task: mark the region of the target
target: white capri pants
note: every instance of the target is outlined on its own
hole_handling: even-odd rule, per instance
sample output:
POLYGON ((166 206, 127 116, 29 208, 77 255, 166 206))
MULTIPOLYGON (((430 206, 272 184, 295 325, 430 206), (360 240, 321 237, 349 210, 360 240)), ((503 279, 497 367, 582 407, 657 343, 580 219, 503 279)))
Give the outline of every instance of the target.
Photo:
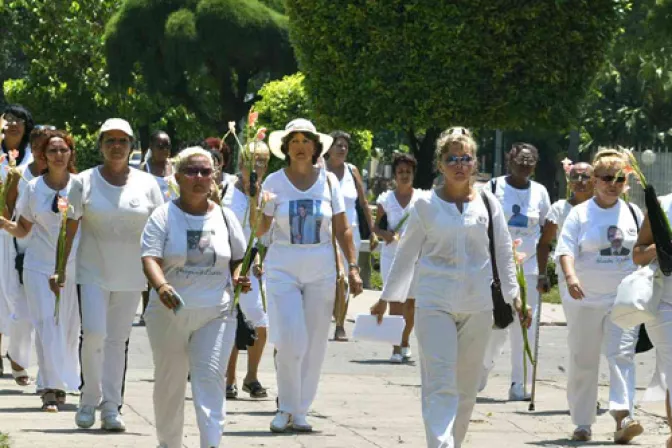
POLYGON ((568 332, 569 359, 567 397, 572 421, 575 425, 591 425, 595 422, 598 392, 599 366, 602 352, 606 357, 609 365, 610 379, 609 407, 611 411, 627 410, 633 416, 635 397, 635 368, 634 359, 639 327, 623 330, 610 320, 610 307, 591 307, 563 300, 563 306, 567 318, 568 332))
MULTIPOLYGON (((487 348, 483 366, 487 376, 492 369, 498 356, 502 353, 504 346, 509 338, 511 343, 511 383, 523 384, 525 379, 525 369, 523 361, 525 359, 527 365, 526 388, 528 392, 531 390, 532 380, 532 365, 530 361, 526 356, 524 359, 524 344, 523 337, 519 322, 516 317, 513 322, 505 329, 493 329, 488 347, 487 348)), ((527 305, 532 308, 532 324, 527 331, 529 345, 532 353, 535 354, 536 332, 538 319, 537 315, 539 311, 539 301, 540 295, 536 288, 538 277, 537 275, 526 275, 525 277, 528 288, 527 291, 527 305)))
POLYGON ((123 404, 123 392, 127 360, 128 344, 133 322, 141 296, 141 291, 110 292, 94 284, 79 285, 79 296, 82 325, 81 358, 82 381, 81 392, 81 405, 102 406, 106 411, 118 408, 123 404))
POLYGON ((422 384, 422 410, 428 448, 459 448, 464 441, 475 403, 480 379, 478 373, 481 369, 485 352, 491 333, 493 321, 492 310, 471 314, 450 314, 444 311, 416 308, 416 332, 420 353, 422 384))
POLYGON ((261 292, 261 288, 265 287, 263 279, 262 279, 261 283, 256 276, 250 275, 252 291, 248 293, 240 295, 239 304, 246 320, 250 322, 255 328, 268 327, 268 317, 263 304, 261 292))
POLYGON ((152 296, 145 314, 145 319, 155 367, 155 378, 153 398, 159 448, 179 448, 183 447, 184 405, 188 374, 190 373, 193 399, 200 435, 200 448, 220 447, 225 421, 225 409, 226 369, 236 333, 236 316, 230 312, 227 305, 194 309, 184 308, 176 314, 161 303, 156 296, 152 296))
POLYGON ((72 280, 66 280, 65 286, 61 291, 58 320, 58 324, 54 318, 56 299, 49 286, 49 275, 30 270, 24 268, 24 283, 27 303, 36 333, 36 350, 39 369, 39 383, 40 388, 68 391, 77 391, 80 385, 79 356, 80 315, 79 316, 74 266, 70 269, 72 280))

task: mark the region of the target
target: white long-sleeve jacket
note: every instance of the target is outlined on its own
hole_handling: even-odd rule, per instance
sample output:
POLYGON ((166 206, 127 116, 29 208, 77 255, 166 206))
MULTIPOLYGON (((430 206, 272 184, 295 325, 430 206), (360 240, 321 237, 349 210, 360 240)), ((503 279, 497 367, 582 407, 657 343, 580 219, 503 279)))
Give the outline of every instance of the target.
MULTIPOLYGON (((419 199, 410 215, 406 231, 402 237, 385 286, 381 298, 387 301, 404 302, 414 277, 414 266, 418 271, 418 282, 415 288, 416 307, 441 310, 451 313, 474 313, 493 309, 491 292, 492 272, 489 249, 487 209, 480 195, 474 200, 465 204, 461 214, 456 206, 441 199, 433 191, 430 196, 419 199)), ((486 193, 492 211, 496 258, 505 301, 511 304, 520 291, 516 279, 511 239, 500 203, 492 194, 486 193)))

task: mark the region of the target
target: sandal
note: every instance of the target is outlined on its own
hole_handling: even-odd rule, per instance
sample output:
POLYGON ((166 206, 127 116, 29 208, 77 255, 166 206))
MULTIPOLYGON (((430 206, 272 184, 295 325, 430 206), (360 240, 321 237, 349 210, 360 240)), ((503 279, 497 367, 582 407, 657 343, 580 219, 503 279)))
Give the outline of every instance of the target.
POLYGON ((14 369, 13 366, 14 363, 7 352, 7 357, 10 362, 10 366, 12 371, 12 375, 17 385, 27 387, 30 383, 30 377, 28 373, 25 369, 17 370, 14 369))
POLYGON ((268 396, 267 391, 261 384, 258 380, 250 383, 244 383, 241 389, 249 394, 251 398, 265 398, 268 396))
POLYGON ((42 400, 43 404, 42 406, 42 410, 51 413, 56 413, 59 411, 58 404, 56 396, 56 392, 53 390, 47 390, 42 396, 42 400))
POLYGON ((227 385, 226 388, 226 398, 232 400, 237 399, 238 395, 238 390, 236 384, 231 384, 233 385, 227 385))
POLYGON ((66 403, 66 392, 62 390, 56 390, 55 392, 56 398, 58 405, 62 405, 66 403))

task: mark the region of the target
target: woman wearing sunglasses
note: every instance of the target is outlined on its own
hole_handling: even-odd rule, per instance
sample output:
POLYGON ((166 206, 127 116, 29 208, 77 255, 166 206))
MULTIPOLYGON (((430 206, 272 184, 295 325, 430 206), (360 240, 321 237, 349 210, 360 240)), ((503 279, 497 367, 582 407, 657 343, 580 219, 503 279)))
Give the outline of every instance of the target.
POLYGON ((169 188, 169 180, 173 174, 173 168, 170 159, 172 146, 170 136, 164 131, 159 130, 152 133, 150 137, 150 145, 146 160, 141 166, 141 170, 153 175, 160 188, 162 193, 166 199, 174 199, 175 194, 169 188))
POLYGON ((225 405, 226 367, 234 340, 236 323, 231 285, 241 284, 244 293, 250 290, 250 280, 240 275, 240 266, 245 253, 246 243, 242 228, 232 211, 221 207, 209 199, 214 171, 212 158, 209 152, 200 147, 191 147, 180 152, 175 165, 180 197, 158 208, 151 216, 142 235, 142 261, 145 273, 153 289, 146 315, 147 329, 155 365, 154 406, 158 441, 161 448, 177 448, 183 445, 184 406, 187 378, 190 372, 193 399, 200 435, 200 446, 204 448, 219 447, 224 429, 225 405))
MULTIPOLYGON (((123 386, 127 360, 126 349, 142 291, 146 290, 147 282, 142 270, 139 240, 149 215, 163 203, 163 197, 153 175, 129 167, 129 155, 133 141, 133 132, 128 122, 118 118, 106 120, 99 132, 98 141, 103 157, 103 164, 85 171, 79 175, 80 189, 74 189, 71 203, 75 210, 81 210, 81 216, 67 221, 66 252, 70 249, 81 224, 81 238, 77 254, 76 274, 79 293, 82 324, 81 359, 82 381, 80 405, 75 418, 78 428, 90 428, 95 422, 95 412, 98 407, 101 411, 101 428, 106 431, 123 432, 126 428, 119 411, 123 402, 123 386)), ((52 289, 58 288, 56 281, 62 285, 65 279, 55 277, 52 289)))
MULTIPOLYGON (((531 179, 535 171, 539 158, 537 147, 526 143, 515 143, 507 156, 509 164, 509 174, 492 180, 483 188, 493 194, 501 202, 508 225, 509 232, 513 240, 521 240, 522 244, 518 248, 519 253, 525 254, 523 265, 527 286, 527 301, 536 317, 540 296, 536 288, 539 276, 544 278, 545 274, 538 271, 536 248, 541 236, 542 226, 550 209, 550 198, 545 187, 531 179)), ((511 325, 506 329, 493 331, 484 362, 484 370, 480 390, 485 388, 488 376, 509 337, 511 346, 511 386, 509 390, 509 399, 515 401, 526 400, 530 398, 532 375, 528 374, 525 382, 525 371, 524 362, 527 362, 527 372, 532 372, 532 365, 524 355, 522 331, 515 325, 511 325)), ((528 337, 533 353, 534 348, 537 318, 528 330, 528 337)))
MULTIPOLYGON (((62 204, 67 204, 72 191, 76 188, 74 143, 69 135, 60 131, 51 131, 37 153, 46 161, 47 171, 44 175, 31 180, 21 194, 16 209, 18 218, 15 223, 0 217, 0 226, 17 239, 31 235, 25 252, 23 278, 28 309, 36 332, 36 344, 41 386, 42 410, 49 412, 58 412, 58 406, 65 402, 66 391, 75 392, 80 386, 78 344, 80 329, 80 321, 76 291, 76 280, 74 276, 68 279, 60 292, 59 310, 56 314, 54 293, 50 289, 49 279, 55 270, 57 246, 62 222, 62 204)), ((75 257, 73 253, 66 262, 74 275, 75 257)), ((81 211, 76 209, 68 211, 70 218, 76 218, 81 211)), ((72 243, 75 250, 79 242, 76 237, 72 243)))
POLYGON ((591 425, 595 422, 600 356, 604 351, 610 368, 610 413, 617 423, 613 441, 620 444, 627 443, 643 431, 642 425, 633 419, 635 391, 635 369, 634 358, 639 328, 624 330, 611 322, 609 316, 620 281, 637 268, 632 260, 632 252, 644 215, 636 205, 626 203, 620 198, 626 184, 627 156, 616 150, 604 149, 597 153, 593 162, 593 177, 595 185, 595 194, 593 198, 573 208, 564 222, 555 255, 561 266, 571 300, 564 301, 568 327, 569 363, 567 394, 572 421, 576 427, 573 436, 574 440, 587 441, 592 438, 591 425))
MULTIPOLYGON (((444 177, 444 185, 419 198, 412 209, 406 230, 401 239, 380 300, 370 310, 381 322, 389 302, 405 302, 416 274, 416 328, 422 371, 422 409, 428 448, 458 447, 463 444, 476 398, 480 371, 493 323, 493 305, 490 284, 493 279, 489 246, 488 227, 492 218, 496 258, 504 299, 520 310, 519 289, 516 281, 511 240, 502 208, 492 194, 485 192, 483 198, 473 187, 476 173, 476 142, 467 135, 444 133, 438 138, 436 151, 437 167, 444 177)), ((525 314, 524 325, 529 325, 530 312, 526 310, 525 314)))

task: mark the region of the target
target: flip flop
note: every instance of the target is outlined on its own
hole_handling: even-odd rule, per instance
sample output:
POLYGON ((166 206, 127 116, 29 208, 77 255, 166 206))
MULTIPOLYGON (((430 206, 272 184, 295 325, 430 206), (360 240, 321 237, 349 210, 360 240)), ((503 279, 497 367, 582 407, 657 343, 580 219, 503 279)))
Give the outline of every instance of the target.
POLYGON ((241 389, 249 394, 251 398, 265 398, 268 396, 267 391, 261 384, 259 381, 254 381, 250 383, 244 383, 241 389))
MULTIPOLYGON (((25 369, 19 370, 15 370, 11 367, 12 372, 12 376, 14 379, 17 385, 27 387, 30 383, 30 377, 28 373, 25 369)), ((11 358, 7 352, 7 357, 10 362, 10 367, 13 362, 11 358)))

